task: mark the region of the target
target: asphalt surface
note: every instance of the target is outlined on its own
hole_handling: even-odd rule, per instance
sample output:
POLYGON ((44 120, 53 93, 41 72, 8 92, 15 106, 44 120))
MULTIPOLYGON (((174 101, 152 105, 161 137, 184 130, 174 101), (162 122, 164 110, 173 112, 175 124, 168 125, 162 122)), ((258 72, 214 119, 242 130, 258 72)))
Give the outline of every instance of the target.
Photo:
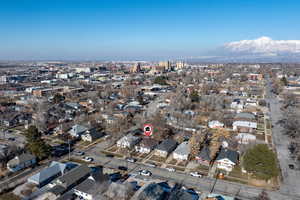
MULTIPOLYGON (((207 177, 197 178, 198 177, 193 177, 188 174, 181 172, 170 172, 165 169, 161 168, 155 168, 147 166, 142 163, 130 163, 123 159, 111 158, 106 157, 100 152, 89 150, 86 154, 94 158, 94 163, 101 165, 108 168, 112 168, 116 169, 120 166, 124 166, 128 168, 129 173, 137 174, 139 170, 146 169, 152 172, 152 177, 144 177, 147 179, 153 178, 176 182, 184 184, 186 187, 190 187, 195 189, 201 192, 210 192, 213 186, 215 179, 207 177)), ((257 197, 263 189, 242 184, 230 182, 222 180, 218 180, 214 188, 214 193, 218 193, 226 195, 238 197, 242 199, 253 199, 257 197)), ((275 191, 270 191, 269 194, 272 200, 279 200, 288 199, 295 200, 300 199, 292 194, 275 191)))
POLYGON ((296 167, 296 164, 294 160, 290 158, 290 154, 288 148, 288 146, 291 140, 290 138, 282 133, 282 128, 278 122, 283 117, 284 113, 280 110, 281 104, 278 99, 275 95, 271 93, 271 84, 269 81, 267 84, 266 99, 269 104, 270 102, 270 114, 273 127, 272 132, 273 143, 276 149, 279 162, 282 174, 282 181, 280 189, 280 192, 300 196, 300 170, 290 169, 288 165, 293 163, 296 167))

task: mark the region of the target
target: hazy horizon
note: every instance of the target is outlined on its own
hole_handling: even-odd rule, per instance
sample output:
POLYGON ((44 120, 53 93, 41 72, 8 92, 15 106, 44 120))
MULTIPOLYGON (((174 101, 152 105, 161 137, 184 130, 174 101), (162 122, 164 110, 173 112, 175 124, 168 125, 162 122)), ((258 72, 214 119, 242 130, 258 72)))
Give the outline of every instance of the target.
POLYGON ((87 2, 82 0, 75 1, 63 0, 46 1, 31 0, 23 1, 13 0, 11 1, 3 2, 0 8, 0 24, 2 29, 0 33, 0 60, 153 60, 203 58, 204 57, 228 59, 232 58, 245 59, 256 57, 261 58, 265 57, 279 60, 298 57, 300 50, 299 32, 300 28, 297 24, 300 18, 299 11, 300 2, 291 0, 281 2, 268 0, 264 1, 255 0, 250 2, 234 0, 233 1, 217 0, 203 2, 190 0, 186 1, 181 0, 165 1, 123 1, 119 0, 109 1, 100 1, 92 0, 87 2))

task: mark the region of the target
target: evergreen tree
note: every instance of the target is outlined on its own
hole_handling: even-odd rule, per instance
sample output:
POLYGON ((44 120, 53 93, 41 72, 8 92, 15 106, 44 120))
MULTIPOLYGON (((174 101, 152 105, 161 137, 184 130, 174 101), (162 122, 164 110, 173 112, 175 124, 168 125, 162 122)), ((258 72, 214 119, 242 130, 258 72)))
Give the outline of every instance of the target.
POLYGON ((26 145, 26 149, 31 153, 37 157, 38 159, 42 159, 47 157, 49 156, 51 151, 51 147, 47 144, 45 142, 42 138, 41 136, 42 136, 41 134, 35 126, 30 126, 25 134, 27 143, 26 145))
POLYGON ((244 168, 249 172, 252 173, 255 177, 266 180, 269 180, 270 178, 278 176, 278 169, 276 161, 276 157, 274 152, 268 148, 268 146, 264 144, 257 144, 252 148, 248 150, 244 156, 243 161, 244 168))

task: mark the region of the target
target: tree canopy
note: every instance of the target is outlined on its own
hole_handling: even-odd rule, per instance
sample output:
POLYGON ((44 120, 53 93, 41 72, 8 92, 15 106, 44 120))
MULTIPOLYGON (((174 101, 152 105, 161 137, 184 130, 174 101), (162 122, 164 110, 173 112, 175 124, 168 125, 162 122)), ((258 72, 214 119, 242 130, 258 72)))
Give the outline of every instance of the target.
POLYGON ((269 180, 270 178, 278 176, 278 168, 277 166, 275 153, 269 149, 267 145, 263 144, 257 144, 252 148, 248 150, 244 156, 243 161, 243 165, 246 170, 251 173, 256 177, 260 179, 269 180))
POLYGON ((191 102, 199 102, 200 98, 197 91, 196 92, 195 90, 191 92, 190 96, 191 102))
POLYGON ((30 126, 25 134, 27 143, 26 145, 26 149, 31 153, 37 157, 38 159, 42 159, 48 157, 51 149, 49 145, 45 143, 41 136, 42 136, 41 134, 35 126, 30 126))
POLYGON ((288 82, 286 77, 282 77, 281 80, 280 80, 283 85, 286 86, 288 85, 288 82))
POLYGON ((59 93, 57 93, 54 95, 53 102, 55 103, 59 103, 65 100, 65 97, 59 93))
POLYGON ((154 84, 167 85, 169 84, 166 82, 166 77, 162 76, 159 76, 154 79, 154 84))

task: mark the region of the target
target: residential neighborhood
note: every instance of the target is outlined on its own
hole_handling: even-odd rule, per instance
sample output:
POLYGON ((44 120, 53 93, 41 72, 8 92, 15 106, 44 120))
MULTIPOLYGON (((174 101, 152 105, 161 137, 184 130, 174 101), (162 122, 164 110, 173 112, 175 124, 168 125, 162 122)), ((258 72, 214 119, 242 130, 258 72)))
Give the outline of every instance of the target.
MULTIPOLYGON (((298 190, 285 185, 285 176, 277 141, 274 132, 276 122, 269 98, 275 98, 291 107, 296 105, 298 90, 295 84, 298 79, 292 77, 282 68, 267 64, 198 64, 171 62, 162 63, 62 63, 26 63, 26 67, 1 68, 1 100, 0 104, 1 120, 1 171, 0 190, 19 199, 131 199, 218 199, 253 199, 263 192, 276 200, 289 194, 289 199, 298 199, 298 190), (259 166, 253 163, 261 162, 259 166)), ((295 161, 288 163, 289 170, 298 171, 299 167, 296 141, 291 141, 288 148, 295 148, 290 153, 295 161)), ((300 72, 293 68, 295 74, 300 72)))

